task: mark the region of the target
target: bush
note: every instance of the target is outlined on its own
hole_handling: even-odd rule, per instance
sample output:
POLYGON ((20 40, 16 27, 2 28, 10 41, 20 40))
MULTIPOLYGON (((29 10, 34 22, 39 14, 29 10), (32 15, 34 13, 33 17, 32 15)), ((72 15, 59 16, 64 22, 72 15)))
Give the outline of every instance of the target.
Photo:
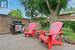
POLYGON ((62 28, 63 34, 64 36, 68 36, 72 34, 70 33, 73 33, 72 29, 70 28, 62 28))
POLYGON ((46 29, 46 31, 49 27, 49 22, 47 22, 47 18, 45 17, 40 17, 38 18, 34 18, 34 20, 38 20, 36 21, 40 22, 41 26, 41 29, 46 29))
POLYGON ((40 22, 42 29, 44 29, 48 30, 49 28, 49 22, 45 22, 41 21, 40 22))
POLYGON ((66 28, 70 27, 69 26, 69 21, 61 21, 64 23, 63 27, 66 28))
POLYGON ((65 28, 69 28, 68 27, 72 29, 74 33, 75 31, 75 21, 63 21, 64 25, 63 27, 65 28))
POLYGON ((72 30, 71 28, 64 28, 62 29, 63 33, 63 34, 66 38, 63 40, 67 39, 65 40, 73 40, 74 42, 75 38, 75 35, 72 30))

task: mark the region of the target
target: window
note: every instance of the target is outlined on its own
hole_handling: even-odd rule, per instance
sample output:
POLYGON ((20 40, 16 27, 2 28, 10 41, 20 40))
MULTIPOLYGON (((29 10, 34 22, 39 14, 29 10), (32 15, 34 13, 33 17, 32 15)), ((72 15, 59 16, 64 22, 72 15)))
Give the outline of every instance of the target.
POLYGON ((0 0, 0 8, 8 8, 8 0, 0 0))

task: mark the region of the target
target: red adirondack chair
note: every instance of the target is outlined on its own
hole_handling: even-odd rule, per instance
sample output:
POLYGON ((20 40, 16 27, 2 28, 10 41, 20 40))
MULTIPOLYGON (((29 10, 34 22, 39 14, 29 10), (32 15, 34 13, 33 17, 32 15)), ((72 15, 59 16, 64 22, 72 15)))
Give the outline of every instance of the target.
POLYGON ((27 28, 24 32, 25 38, 28 34, 28 36, 34 36, 35 33, 36 23, 33 22, 29 24, 28 29, 27 28))
POLYGON ((55 22, 51 24, 51 28, 50 28, 48 36, 46 36, 42 34, 39 35, 39 38, 40 40, 48 45, 48 50, 50 50, 51 49, 53 44, 60 44, 61 46, 62 42, 62 29, 63 23, 61 22, 55 22), (59 40, 56 39, 57 35, 59 35, 59 40))

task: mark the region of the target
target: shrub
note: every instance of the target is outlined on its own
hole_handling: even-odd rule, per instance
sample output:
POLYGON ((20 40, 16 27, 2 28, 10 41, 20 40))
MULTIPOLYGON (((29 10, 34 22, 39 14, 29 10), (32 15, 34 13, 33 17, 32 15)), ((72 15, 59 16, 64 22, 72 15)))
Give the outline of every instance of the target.
POLYGON ((64 25, 63 27, 65 28, 69 28, 68 27, 72 29, 74 33, 75 31, 75 21, 63 21, 64 25))
POLYGON ((41 21, 40 22, 42 29, 47 29, 45 30, 49 29, 49 22, 45 22, 41 21))
POLYGON ((62 28, 63 34, 64 36, 68 36, 72 34, 70 33, 73 33, 72 29, 70 28, 62 28))
POLYGON ((75 35, 72 30, 71 28, 63 28, 62 30, 63 32, 64 37, 65 35, 65 39, 62 39, 65 40, 66 39, 67 40, 71 39, 69 40, 75 40, 75 35))
POLYGON ((66 28, 70 27, 69 26, 69 21, 61 21, 64 23, 63 27, 66 28))

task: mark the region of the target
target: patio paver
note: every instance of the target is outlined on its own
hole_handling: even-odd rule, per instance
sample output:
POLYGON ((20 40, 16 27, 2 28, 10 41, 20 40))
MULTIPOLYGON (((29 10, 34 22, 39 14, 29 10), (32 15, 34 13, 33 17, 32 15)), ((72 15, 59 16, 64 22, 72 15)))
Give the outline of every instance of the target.
MULTIPOLYGON (((24 37, 24 35, 22 34, 15 35, 9 34, 5 34, 7 35, 0 35, 0 50, 47 50, 47 49, 46 45, 40 42, 41 41, 35 38, 29 37, 24 37)), ((67 44, 68 43, 63 43, 63 45, 61 46, 53 46, 53 49, 51 50, 75 50, 75 45, 67 44)))

